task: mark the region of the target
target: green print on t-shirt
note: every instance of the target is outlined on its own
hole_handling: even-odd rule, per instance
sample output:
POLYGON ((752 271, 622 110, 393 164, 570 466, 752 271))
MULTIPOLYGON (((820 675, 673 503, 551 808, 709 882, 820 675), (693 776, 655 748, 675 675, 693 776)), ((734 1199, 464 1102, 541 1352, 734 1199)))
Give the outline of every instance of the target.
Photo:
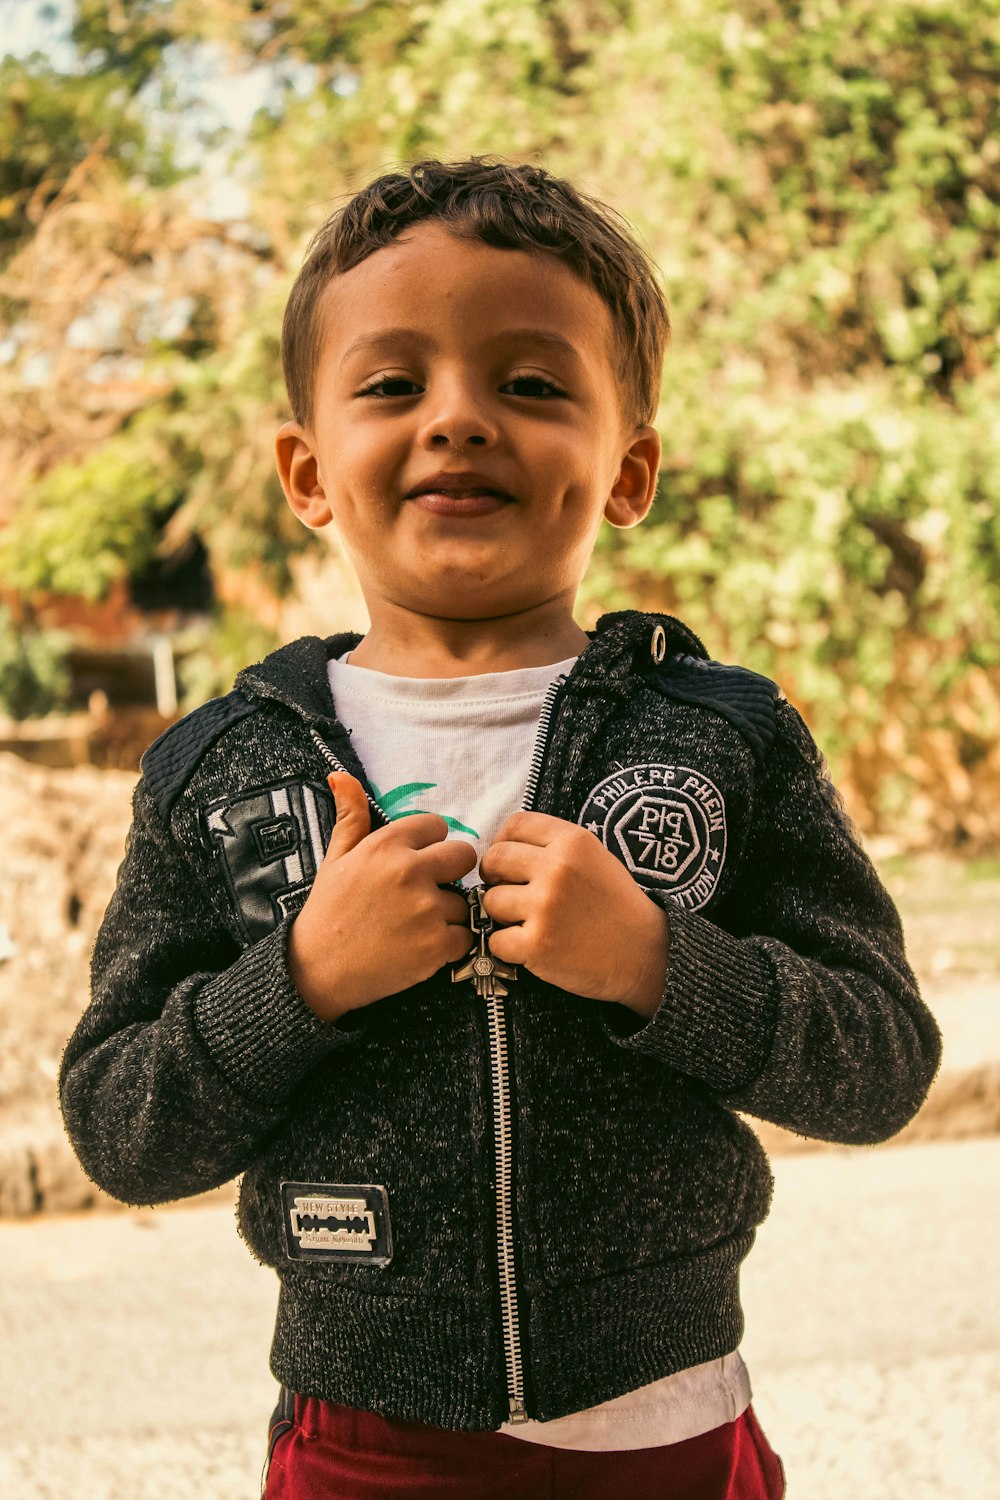
MULTIPOLYGON (((433 810, 416 808, 408 808, 397 810, 402 802, 407 801, 420 792, 433 789, 437 783, 410 783, 402 784, 383 794, 372 782, 372 790, 376 800, 391 820, 433 810)), ((450 829, 462 833, 478 838, 478 833, 455 818, 442 814, 450 829)))

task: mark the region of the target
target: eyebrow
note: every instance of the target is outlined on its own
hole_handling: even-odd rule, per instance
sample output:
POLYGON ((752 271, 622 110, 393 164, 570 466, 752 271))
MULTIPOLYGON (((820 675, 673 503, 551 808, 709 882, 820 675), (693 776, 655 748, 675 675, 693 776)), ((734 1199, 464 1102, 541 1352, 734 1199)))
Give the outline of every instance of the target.
MULTIPOLYGON (((355 354, 362 351, 369 351, 403 342, 408 342, 422 349, 437 348, 437 342, 432 335, 404 327, 395 327, 359 337, 346 350, 341 362, 341 368, 355 354)), ((548 346, 569 356, 577 362, 582 362, 579 353, 569 341, 561 335, 545 329, 528 327, 511 330, 506 330, 484 341, 489 345, 495 345, 500 343, 531 342, 548 346)))

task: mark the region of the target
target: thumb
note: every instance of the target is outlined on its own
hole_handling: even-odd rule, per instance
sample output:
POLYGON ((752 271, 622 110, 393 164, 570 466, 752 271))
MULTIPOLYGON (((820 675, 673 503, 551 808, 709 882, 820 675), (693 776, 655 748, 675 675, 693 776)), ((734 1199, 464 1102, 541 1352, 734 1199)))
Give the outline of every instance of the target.
POLYGON ((325 858, 334 859, 342 857, 357 845, 370 831, 371 825, 369 804, 363 788, 357 778, 347 772, 332 772, 326 780, 334 797, 336 809, 336 821, 325 858))

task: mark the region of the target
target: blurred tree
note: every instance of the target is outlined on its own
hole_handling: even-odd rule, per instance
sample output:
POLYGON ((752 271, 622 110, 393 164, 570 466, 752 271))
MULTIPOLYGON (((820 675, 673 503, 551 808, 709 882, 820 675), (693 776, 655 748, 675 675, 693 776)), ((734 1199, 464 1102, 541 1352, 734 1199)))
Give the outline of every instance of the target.
POLYGON ((5 335, 1 371, 4 417, 2 460, 25 460, 29 474, 45 469, 80 446, 108 436, 121 422, 122 395, 102 401, 94 356, 116 353, 124 359, 135 336, 126 314, 137 275, 150 258, 150 198, 168 192, 179 176, 169 139, 155 140, 139 95, 154 71, 159 50, 150 50, 143 67, 119 68, 83 39, 87 57, 74 72, 59 71, 42 55, 0 61, 0 309, 5 335))
POLYGON ((626 603, 681 610, 715 653, 775 674, 817 727, 867 829, 911 824, 953 840, 999 836, 1000 444, 994 415, 1000 391, 1000 0, 747 0, 668 5, 661 0, 422 0, 76 0, 76 71, 59 75, 42 59, 2 64, 0 128, 13 159, 3 183, 0 290, 8 326, 0 392, 10 425, 0 447, 11 514, 3 568, 21 586, 104 588, 114 575, 200 536, 217 578, 243 570, 285 592, 296 551, 316 545, 290 522, 271 471, 271 434, 286 413, 277 357, 281 307, 309 235, 344 197, 375 175, 420 158, 492 154, 540 162, 626 213, 663 269, 676 327, 658 414, 665 454, 657 507, 642 529, 603 535, 581 602, 581 619, 626 603), (225 168, 225 132, 199 124, 191 78, 225 55, 235 91, 265 70, 271 89, 245 141, 230 133, 231 166, 250 203, 237 221, 205 207, 225 168), (217 181, 195 170, 194 138, 217 181))
POLYGON ((70 641, 61 633, 52 631, 27 633, 18 628, 9 610, 0 604, 0 712, 20 720, 64 707, 68 700, 70 684, 64 658, 70 641))

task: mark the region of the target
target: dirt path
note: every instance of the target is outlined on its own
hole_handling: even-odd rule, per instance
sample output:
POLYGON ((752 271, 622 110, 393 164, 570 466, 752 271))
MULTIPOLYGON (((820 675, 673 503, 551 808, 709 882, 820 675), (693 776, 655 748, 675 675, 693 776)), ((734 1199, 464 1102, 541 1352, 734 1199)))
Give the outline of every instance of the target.
MULTIPOLYGON (((995 1290, 995 1246, 1000 1227, 1000 1202, 990 1188, 1000 1172, 1000 1139, 778 1159, 774 1205, 745 1266, 742 1282, 748 1329, 742 1347, 752 1375, 755 1410, 789 1471, 789 1500, 969 1500, 995 1493, 1000 1444, 995 1415, 1000 1394, 1000 1303, 995 1290)), ((238 1240, 227 1206, 49 1217, 0 1224, 0 1333, 5 1351, 0 1388, 0 1492, 26 1500, 167 1500, 185 1494, 204 1500, 254 1500, 275 1387, 266 1368, 275 1301, 274 1276, 256 1266, 238 1240)))

